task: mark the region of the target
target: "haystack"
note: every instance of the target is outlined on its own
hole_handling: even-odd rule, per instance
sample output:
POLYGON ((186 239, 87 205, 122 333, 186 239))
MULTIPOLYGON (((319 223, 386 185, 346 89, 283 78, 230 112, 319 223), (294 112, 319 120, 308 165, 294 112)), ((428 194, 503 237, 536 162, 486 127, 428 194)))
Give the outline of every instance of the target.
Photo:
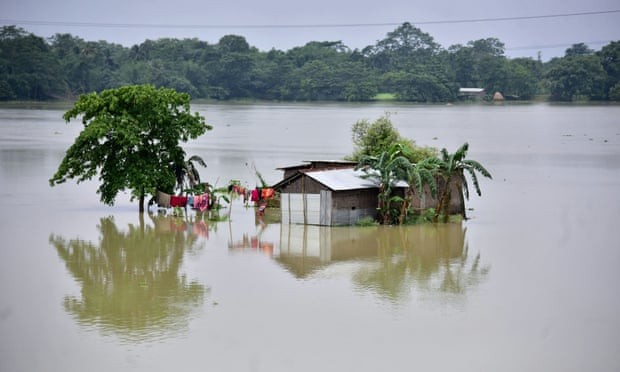
POLYGON ((504 96, 499 92, 495 92, 492 98, 493 101, 502 101, 504 100, 504 96))

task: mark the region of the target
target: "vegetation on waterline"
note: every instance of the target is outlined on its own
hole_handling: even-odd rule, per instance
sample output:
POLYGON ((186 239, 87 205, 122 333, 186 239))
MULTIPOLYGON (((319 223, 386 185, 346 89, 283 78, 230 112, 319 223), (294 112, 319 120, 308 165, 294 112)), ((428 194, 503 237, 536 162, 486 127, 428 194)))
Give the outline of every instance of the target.
POLYGON ((442 48, 430 35, 406 21, 376 43, 361 49, 352 50, 339 41, 313 41, 286 51, 272 50, 264 52, 249 45, 242 35, 225 35, 215 45, 196 39, 170 39, 148 40, 128 48, 104 41, 90 42, 69 34, 57 34, 46 40, 15 26, 3 26, 0 31, 0 100, 33 100, 70 99, 79 95, 129 85, 151 84, 158 87, 168 87, 200 99, 225 100, 336 101, 370 101, 387 98, 410 102, 451 102, 458 99, 459 87, 482 87, 490 97, 497 91, 508 97, 526 101, 543 95, 560 101, 587 100, 620 100, 620 41, 610 42, 597 52, 578 42, 566 50, 565 56, 542 63, 541 59, 506 57, 504 45, 500 40, 490 37, 442 48))
POLYGON ((67 151, 57 171, 49 181, 52 187, 71 179, 76 179, 78 183, 98 176, 101 183, 97 191, 103 203, 113 205, 118 193, 129 189, 133 198, 138 198, 140 212, 144 212, 144 202, 147 195, 154 195, 157 190, 171 193, 179 179, 178 175, 188 167, 185 157, 185 152, 179 143, 196 138, 211 129, 202 116, 190 112, 190 95, 165 88, 156 88, 150 85, 128 86, 80 96, 73 108, 66 112, 63 117, 67 122, 80 116, 84 128, 67 151))
MULTIPOLYGON (((358 121, 352 126, 353 140, 356 148, 350 158, 358 161, 357 168, 364 171, 364 178, 371 179, 379 187, 377 208, 378 222, 385 225, 394 224, 420 223, 425 221, 448 222, 455 219, 450 214, 453 195, 454 191, 462 193, 463 201, 469 198, 469 188, 466 174, 471 178, 476 194, 481 195, 478 174, 491 180, 491 173, 477 161, 466 158, 469 145, 465 143, 451 154, 444 148, 438 153, 436 149, 416 146, 414 141, 403 139, 390 121, 388 113, 371 123, 366 120, 358 121), (424 199, 426 194, 437 201, 437 207, 420 210, 412 209, 414 198, 424 199), (396 192, 397 186, 400 182, 407 182, 405 194, 396 192)), ((459 208, 465 219, 465 205, 459 208)))

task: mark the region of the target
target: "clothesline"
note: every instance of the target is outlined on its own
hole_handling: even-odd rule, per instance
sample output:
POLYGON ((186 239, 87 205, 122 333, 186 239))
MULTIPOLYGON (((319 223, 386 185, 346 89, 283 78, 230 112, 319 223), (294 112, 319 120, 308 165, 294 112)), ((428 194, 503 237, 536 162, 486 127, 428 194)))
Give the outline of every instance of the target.
POLYGON ((206 193, 198 195, 180 196, 168 194, 161 191, 157 191, 156 197, 156 201, 157 205, 161 208, 169 208, 180 207, 184 208, 189 205, 191 208, 199 210, 203 212, 209 208, 209 203, 210 197, 209 193, 206 193))
MULTIPOLYGON (((157 191, 155 200, 159 208, 171 208, 180 207, 184 208, 189 205, 191 208, 202 211, 209 209, 210 205, 210 199, 211 195, 207 193, 196 195, 181 196, 177 195, 172 195, 161 191, 157 191)), ((256 188, 250 191, 244 187, 236 185, 232 185, 229 188, 229 192, 242 196, 244 204, 247 204, 248 199, 257 204, 275 198, 275 190, 272 188, 256 188)))

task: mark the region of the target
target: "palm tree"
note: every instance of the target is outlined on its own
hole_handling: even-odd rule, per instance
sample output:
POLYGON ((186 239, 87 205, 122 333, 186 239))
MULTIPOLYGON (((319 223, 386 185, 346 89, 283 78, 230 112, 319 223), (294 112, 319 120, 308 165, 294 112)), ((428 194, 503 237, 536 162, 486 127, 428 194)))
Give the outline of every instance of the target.
POLYGON ((403 169, 404 173, 402 175, 409 185, 406 197, 401 206, 401 213, 399 219, 399 224, 403 223, 410 205, 411 205, 416 193, 421 199, 424 192, 424 186, 427 185, 429 187, 432 197, 435 198, 437 194, 437 186, 435 176, 439 167, 439 160, 435 157, 428 157, 417 163, 410 163, 403 169))
POLYGON ((207 166, 206 162, 199 156, 193 155, 185 161, 179 164, 175 164, 172 166, 177 180, 177 187, 180 194, 184 190, 184 186, 188 185, 188 188, 193 188, 201 183, 199 173, 194 163, 206 168, 207 166))
MULTIPOLYGON (((441 193, 438 206, 435 213, 435 221, 438 221, 439 215, 443 215, 444 222, 448 222, 449 210, 452 194, 452 186, 455 185, 461 189, 465 199, 469 199, 469 194, 468 183, 465 175, 465 171, 469 174, 476 191, 479 196, 481 196, 480 188, 476 172, 487 178, 492 179, 491 174, 478 162, 474 160, 466 159, 468 148, 468 144, 466 141, 454 154, 449 154, 445 148, 441 150, 441 157, 438 162, 439 166, 439 173, 443 181, 443 189, 441 193)), ((465 212, 463 207, 463 217, 466 217, 465 212)))
POLYGON ((358 164, 357 169, 362 169, 365 173, 362 178, 369 179, 373 179, 379 187, 378 202, 378 210, 381 224, 387 224, 391 223, 391 203, 399 198, 393 195, 393 189, 398 181, 402 179, 406 169, 411 166, 410 161, 402 154, 402 144, 393 144, 388 151, 383 152, 378 156, 370 156, 366 155, 362 156, 358 164))

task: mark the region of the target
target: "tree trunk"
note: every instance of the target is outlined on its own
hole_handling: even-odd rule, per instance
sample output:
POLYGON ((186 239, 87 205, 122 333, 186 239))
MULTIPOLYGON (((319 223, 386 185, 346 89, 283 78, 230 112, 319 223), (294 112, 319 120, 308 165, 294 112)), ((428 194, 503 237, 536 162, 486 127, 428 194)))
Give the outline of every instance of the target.
POLYGON ((443 192, 440 197, 438 205, 436 211, 435 210, 434 222, 438 222, 440 215, 447 209, 449 212, 450 194, 451 192, 450 187, 450 183, 451 177, 449 177, 445 180, 443 192))
POLYGON ((413 196, 414 194, 408 190, 405 193, 405 195, 402 206, 401 205, 401 210, 399 218, 399 225, 403 225, 406 215, 410 204, 411 206, 411 201, 413 200, 413 196))
POLYGON ((447 198, 446 202, 443 207, 443 208, 445 211, 443 215, 443 222, 446 223, 448 222, 450 213, 451 199, 451 192, 450 190, 447 194, 447 198))
POLYGON ((142 214, 144 213, 144 204, 145 196, 144 191, 141 191, 139 199, 139 213, 142 214))

